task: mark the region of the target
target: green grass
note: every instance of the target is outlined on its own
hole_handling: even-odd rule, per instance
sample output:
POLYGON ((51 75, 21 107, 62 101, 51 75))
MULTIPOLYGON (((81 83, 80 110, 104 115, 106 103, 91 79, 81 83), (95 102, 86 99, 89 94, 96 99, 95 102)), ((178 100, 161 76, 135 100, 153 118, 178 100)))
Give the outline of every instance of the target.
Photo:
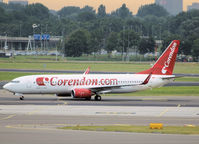
MULTIPOLYGON (((46 74, 51 75, 55 73, 37 73, 23 72, 0 72, 0 81, 9 81, 15 78, 23 76, 32 75, 44 75, 46 74)), ((58 73, 57 73, 55 74, 60 74, 58 73)))
MULTIPOLYGON (((60 61, 122 61, 122 57, 120 56, 114 56, 108 57, 108 55, 84 55, 80 57, 64 57, 64 58, 60 56, 57 57, 57 60, 60 61)), ((36 56, 36 55, 34 56, 16 56, 13 58, 0 58, 0 61, 6 61, 8 60, 12 62, 14 61, 17 62, 23 62, 24 60, 29 61, 30 61, 30 62, 34 60, 35 61, 46 61, 44 62, 53 61, 51 60, 55 61, 56 60, 56 56, 38 56, 40 55, 36 56)), ((149 61, 155 59, 152 57, 145 58, 141 55, 136 56, 138 57, 134 56, 130 56, 130 61, 149 61)))
POLYGON ((199 82, 199 77, 183 77, 181 78, 176 78, 175 82, 176 81, 181 82, 199 82))
MULTIPOLYGON (((167 87, 155 88, 151 90, 142 91, 133 93, 129 93, 123 94, 121 95, 124 96, 199 96, 199 87, 197 86, 192 86, 184 87, 186 86, 180 87, 176 86, 174 87, 167 87)), ((108 94, 108 96, 120 96, 121 94, 108 94)))
MULTIPOLYGON (((26 62, 21 63, 11 62, 1 62, 0 64, 0 68, 7 69, 30 69, 49 70, 68 70, 83 71, 88 67, 90 66, 91 67, 91 71, 98 71, 117 72, 139 72, 147 69, 150 68, 150 63, 126 63, 106 62, 47 62, 49 63, 41 62, 34 63, 26 62)), ((174 68, 174 73, 186 73, 199 74, 199 65, 195 63, 184 63, 186 64, 177 63, 175 69, 174 68)))
POLYGON ((30 73, 16 72, 0 72, 0 81, 9 81, 15 78, 22 76, 31 75, 38 74, 40 73, 30 73))
POLYGON ((138 64, 126 63, 128 64, 120 63, 109 63, 95 62, 97 63, 91 62, 70 62, 60 63, 56 62, 48 63, 41 62, 39 63, 0 63, 0 67, 6 69, 30 69, 49 70, 70 70, 79 71, 83 71, 89 67, 89 66, 91 67, 91 71, 98 71, 117 72, 138 72, 150 67, 150 65, 148 64, 138 64))
MULTIPOLYGON (((16 56, 13 58, 14 57, 8 58, 0 58, 0 62, 3 62, 1 63, 6 62, 13 63, 13 62, 17 63, 30 62, 51 62, 56 61, 56 56, 16 56)), ((64 61, 67 59, 62 59, 62 57, 57 57, 57 60, 60 61, 64 61)))
POLYGON ((187 74, 185 73, 192 74, 199 74, 199 63, 179 63, 177 62, 174 69, 174 73, 182 73, 187 74))
MULTIPOLYGON (((155 62, 141 62, 143 63, 135 62, 127 62, 116 61, 112 62, 108 61, 73 61, 76 60, 75 58, 64 58, 58 57, 59 62, 54 60, 56 60, 55 56, 17 56, 15 59, 11 58, 0 58, 0 68, 9 69, 29 69, 50 70, 69 70, 84 71, 87 67, 91 66, 91 71, 97 71, 118 72, 139 72, 147 69, 151 67, 150 63, 151 64, 155 62), (72 60, 72 61, 67 61, 67 59, 72 60)), ((199 63, 176 63, 175 70, 174 68, 174 73, 188 73, 199 74, 199 63)))
POLYGON ((95 131, 103 131, 120 132, 127 132, 144 133, 153 133, 170 134, 199 134, 199 126, 195 127, 191 127, 175 126, 166 126, 162 129, 159 130, 155 129, 153 130, 148 127, 150 126, 137 126, 127 125, 121 126, 112 125, 108 126, 69 126, 60 128, 58 129, 71 130, 78 130, 95 131))

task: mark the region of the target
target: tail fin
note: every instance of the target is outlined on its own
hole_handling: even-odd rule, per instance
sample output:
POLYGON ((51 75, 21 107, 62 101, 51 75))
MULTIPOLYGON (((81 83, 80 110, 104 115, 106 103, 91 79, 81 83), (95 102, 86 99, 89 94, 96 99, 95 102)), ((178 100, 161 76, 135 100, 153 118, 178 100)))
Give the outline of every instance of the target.
POLYGON ((164 52, 159 58, 153 66, 153 67, 145 71, 143 71, 136 74, 150 74, 150 73, 158 75, 172 75, 176 59, 180 42, 179 40, 175 40, 171 42, 171 43, 164 52))

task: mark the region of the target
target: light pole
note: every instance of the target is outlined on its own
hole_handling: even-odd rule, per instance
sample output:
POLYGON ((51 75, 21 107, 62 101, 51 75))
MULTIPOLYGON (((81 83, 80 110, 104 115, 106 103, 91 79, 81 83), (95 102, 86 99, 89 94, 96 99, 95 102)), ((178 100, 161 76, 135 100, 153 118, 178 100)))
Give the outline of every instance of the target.
POLYGON ((7 39, 7 33, 5 31, 5 38, 4 49, 6 53, 7 48, 8 50, 7 39))
POLYGON ((35 24, 32 25, 33 31, 33 35, 34 45, 34 49, 35 53, 36 51, 35 39, 34 36, 35 32, 35 28, 39 27, 39 25, 35 24))
POLYGON ((125 31, 125 26, 123 26, 123 41, 122 54, 122 61, 124 61, 124 53, 125 41, 124 42, 125 35, 124 37, 125 31))
MULTIPOLYGON (((20 22, 19 29, 19 37, 21 37, 21 24, 20 22)), ((19 49, 22 50, 22 45, 20 41, 19 45, 19 49)))
MULTIPOLYGON (((42 31, 42 24, 40 24, 40 34, 41 32, 40 36, 41 34, 40 42, 40 46, 41 50, 40 48, 41 52, 43 48, 42 37, 43 32, 42 31)), ((44 46, 44 50, 45 52, 45 48, 44 46)))
POLYGON ((44 50, 45 52, 47 48, 47 51, 49 49, 47 43, 47 32, 48 24, 46 24, 45 31, 46 36, 45 34, 44 44, 45 44, 44 50))
POLYGON ((35 24, 32 25, 33 31, 33 42, 34 40, 33 45, 33 49, 35 52, 35 37, 34 39, 35 30, 34 29, 38 26, 35 24))

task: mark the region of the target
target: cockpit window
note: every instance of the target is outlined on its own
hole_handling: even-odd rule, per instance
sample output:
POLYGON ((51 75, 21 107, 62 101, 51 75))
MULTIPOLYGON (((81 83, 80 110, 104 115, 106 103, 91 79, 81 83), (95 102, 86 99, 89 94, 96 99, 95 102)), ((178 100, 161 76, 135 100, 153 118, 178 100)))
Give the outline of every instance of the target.
POLYGON ((9 83, 20 83, 20 81, 12 81, 9 83))

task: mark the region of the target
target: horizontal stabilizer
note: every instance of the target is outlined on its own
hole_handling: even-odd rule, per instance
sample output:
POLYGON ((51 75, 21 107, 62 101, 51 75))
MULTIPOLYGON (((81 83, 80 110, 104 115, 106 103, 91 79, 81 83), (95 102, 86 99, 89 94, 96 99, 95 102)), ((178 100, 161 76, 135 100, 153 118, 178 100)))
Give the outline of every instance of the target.
POLYGON ((184 76, 174 76, 172 77, 165 77, 161 79, 166 80, 171 80, 169 79, 180 78, 184 76))

